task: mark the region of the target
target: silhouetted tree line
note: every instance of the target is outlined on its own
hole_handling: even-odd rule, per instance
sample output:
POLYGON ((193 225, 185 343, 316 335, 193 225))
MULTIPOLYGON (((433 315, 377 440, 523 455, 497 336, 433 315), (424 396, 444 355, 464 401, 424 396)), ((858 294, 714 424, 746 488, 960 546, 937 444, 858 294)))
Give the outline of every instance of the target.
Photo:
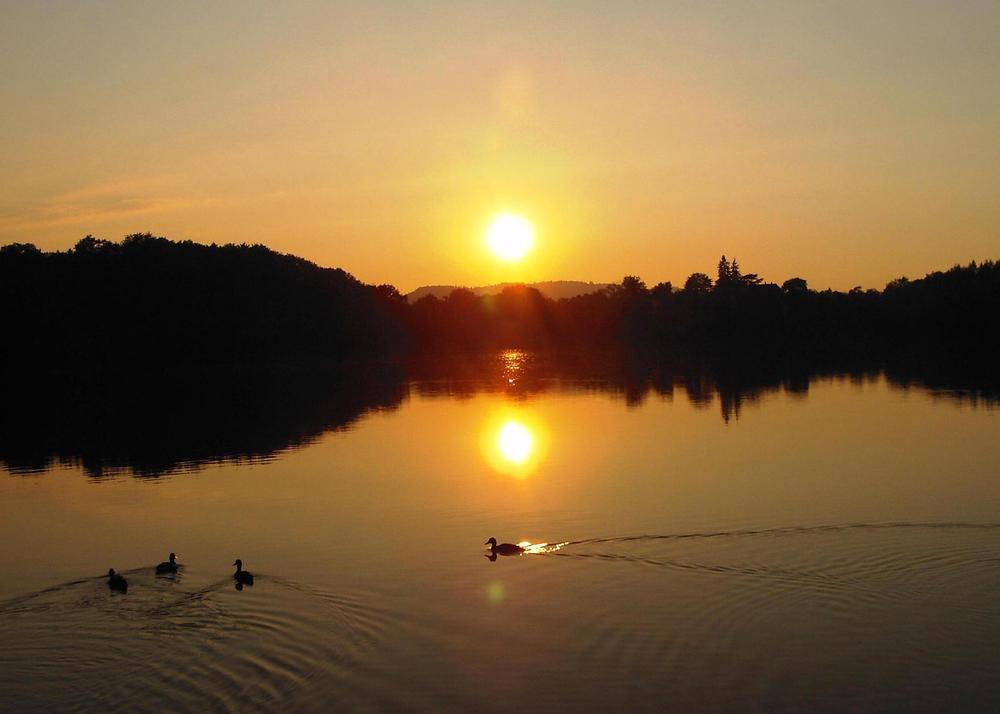
POLYGON ((802 353, 913 348, 951 349, 964 354, 994 355, 997 342, 992 321, 1000 312, 1000 265, 992 261, 936 272, 918 280, 896 279, 881 290, 813 291, 802 277, 771 284, 722 256, 714 278, 694 272, 679 289, 668 282, 649 287, 637 276, 627 276, 614 288, 557 301, 525 286, 508 287, 497 295, 479 296, 461 288, 442 299, 429 295, 410 305, 394 287, 365 285, 340 269, 324 269, 297 257, 279 254, 259 245, 203 245, 138 234, 115 243, 88 236, 67 252, 43 253, 32 245, 16 244, 0 248, 0 300, 5 362, 27 366, 142 366, 151 364, 307 361, 418 352, 517 347, 571 349, 622 346, 656 351, 682 348, 728 356, 773 348, 802 353))
POLYGON ((261 245, 208 245, 174 241, 138 233, 116 243, 87 236, 69 251, 44 253, 31 245, 17 244, 0 247, 0 299, 6 361, 29 366, 139 367, 158 364, 290 361, 379 354, 401 347, 405 339, 402 299, 393 289, 365 285, 340 269, 323 269, 301 258, 279 254, 261 245))
POLYGON ((511 287, 494 296, 477 297, 467 290, 456 290, 443 300, 428 295, 412 305, 410 332, 423 347, 527 347, 534 348, 617 344, 657 349, 683 347, 703 349, 722 354, 772 348, 813 351, 948 346, 960 350, 996 347, 996 330, 990 327, 990 320, 1000 314, 1000 264, 992 261, 936 272, 918 280, 897 279, 889 283, 884 290, 813 291, 802 277, 791 278, 782 284, 766 283, 755 273, 743 273, 737 261, 720 258, 715 281, 703 273, 693 273, 679 290, 667 281, 650 288, 637 276, 627 276, 613 289, 555 301, 528 287, 511 287))

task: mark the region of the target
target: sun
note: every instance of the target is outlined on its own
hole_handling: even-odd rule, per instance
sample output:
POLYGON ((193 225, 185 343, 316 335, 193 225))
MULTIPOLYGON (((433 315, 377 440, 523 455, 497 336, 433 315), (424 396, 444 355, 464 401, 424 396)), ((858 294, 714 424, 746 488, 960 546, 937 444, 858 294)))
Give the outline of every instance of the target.
POLYGON ((534 230, 530 222, 520 215, 506 212, 495 215, 486 229, 486 242, 489 248, 498 258, 508 261, 516 261, 521 259, 533 248, 534 238, 534 230))

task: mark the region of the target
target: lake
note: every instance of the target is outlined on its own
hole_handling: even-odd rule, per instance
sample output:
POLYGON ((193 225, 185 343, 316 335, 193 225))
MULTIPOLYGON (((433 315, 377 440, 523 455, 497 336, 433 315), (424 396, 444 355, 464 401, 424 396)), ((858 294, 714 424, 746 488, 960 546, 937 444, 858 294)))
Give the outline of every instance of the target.
POLYGON ((219 380, 107 380, 99 387, 50 385, 48 395, 7 409, 0 467, 0 711, 107 709, 149 710, 690 711, 997 711, 1000 701, 1000 416, 993 394, 895 378, 879 370, 783 374, 728 380, 695 371, 553 363, 535 354, 510 351, 482 359, 428 360, 422 365, 270 378, 238 375, 219 380), (529 547, 523 556, 489 558, 489 537, 529 547), (236 590, 231 563, 238 557, 256 577, 254 586, 236 590), (112 566, 128 578, 128 594, 110 593, 104 574, 112 566), (153 568, 174 550, 182 567, 175 576, 156 576, 153 568))

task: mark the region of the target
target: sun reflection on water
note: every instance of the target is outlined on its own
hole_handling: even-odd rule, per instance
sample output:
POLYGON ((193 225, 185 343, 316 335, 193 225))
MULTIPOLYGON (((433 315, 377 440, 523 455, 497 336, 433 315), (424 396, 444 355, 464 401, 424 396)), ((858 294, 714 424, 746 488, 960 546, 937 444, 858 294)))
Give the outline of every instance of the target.
POLYGON ((525 368, 525 364, 527 357, 525 353, 518 350, 504 350, 500 355, 502 379, 510 386, 515 386, 520 379, 525 368))
POLYGON ((494 415, 487 423, 482 432, 481 445, 484 458, 488 465, 496 472, 522 479, 537 471, 544 454, 546 441, 544 428, 538 420, 524 410, 504 410, 494 415))
POLYGON ((497 445, 504 458, 515 464, 522 464, 530 457, 534 442, 531 432, 522 424, 515 420, 509 420, 503 425, 498 436, 497 445))
POLYGON ((522 541, 516 544, 524 549, 524 554, 540 554, 556 552, 569 544, 569 542, 549 543, 532 543, 529 541, 522 541))

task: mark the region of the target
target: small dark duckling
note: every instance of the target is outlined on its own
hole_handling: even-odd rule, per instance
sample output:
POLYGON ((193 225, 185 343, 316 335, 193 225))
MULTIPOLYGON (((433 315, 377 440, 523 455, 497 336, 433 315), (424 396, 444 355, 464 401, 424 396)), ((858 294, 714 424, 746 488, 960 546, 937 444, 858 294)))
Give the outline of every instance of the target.
POLYGON ((125 578, 119 574, 118 575, 113 568, 108 570, 108 585, 111 590, 124 593, 127 592, 128 584, 125 578))
POLYGON ((155 574, 168 574, 177 573, 178 569, 178 566, 175 561, 176 557, 175 553, 171 552, 169 555, 169 560, 162 562, 156 566, 155 574))
POLYGON ((253 574, 242 569, 242 560, 236 559, 233 564, 236 568, 236 571, 233 576, 238 585, 248 585, 252 586, 254 583, 254 578, 253 574))
POLYGON ((522 554, 525 550, 520 546, 509 543, 504 543, 498 544, 495 537, 491 537, 484 545, 491 545, 491 555, 495 556, 498 555, 509 556, 522 554))

